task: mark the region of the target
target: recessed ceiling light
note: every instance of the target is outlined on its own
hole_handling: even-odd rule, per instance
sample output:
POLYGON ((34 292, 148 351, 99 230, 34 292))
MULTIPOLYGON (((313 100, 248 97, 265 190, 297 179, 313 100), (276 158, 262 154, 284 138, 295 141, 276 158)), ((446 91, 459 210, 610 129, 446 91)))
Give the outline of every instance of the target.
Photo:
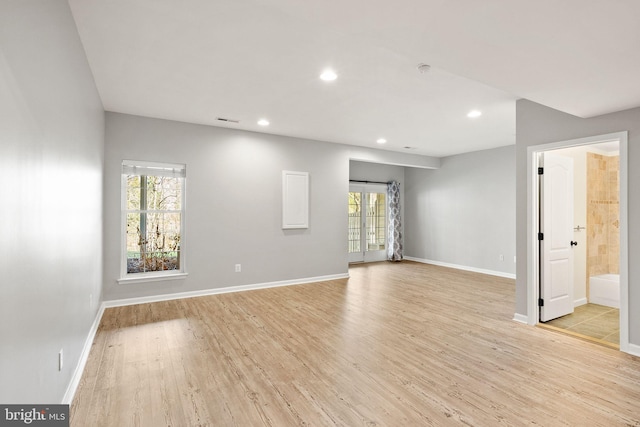
POLYGON ((376 142, 379 144, 384 144, 388 141, 387 140, 383 138, 378 138, 376 142))
POLYGON ((268 126, 270 124, 268 120, 264 119, 260 119, 257 123, 258 125, 263 126, 268 126))
POLYGON ((471 110, 467 115, 467 117, 472 118, 476 118, 481 116, 482 114, 482 112, 478 110, 471 110))
POLYGON ((333 70, 329 69, 325 70, 324 70, 320 76, 321 79, 325 81, 331 81, 336 80, 337 76, 337 75, 333 70))

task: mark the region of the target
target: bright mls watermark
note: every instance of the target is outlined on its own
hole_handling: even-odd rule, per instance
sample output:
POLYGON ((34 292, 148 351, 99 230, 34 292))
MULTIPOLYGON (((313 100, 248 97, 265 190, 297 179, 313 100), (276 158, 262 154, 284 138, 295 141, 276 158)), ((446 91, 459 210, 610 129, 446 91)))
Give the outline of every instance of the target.
POLYGON ((54 427, 69 427, 69 405, 58 404, 48 405, 14 405, 0 405, 0 427, 11 426, 23 426, 27 425, 31 426, 54 427))

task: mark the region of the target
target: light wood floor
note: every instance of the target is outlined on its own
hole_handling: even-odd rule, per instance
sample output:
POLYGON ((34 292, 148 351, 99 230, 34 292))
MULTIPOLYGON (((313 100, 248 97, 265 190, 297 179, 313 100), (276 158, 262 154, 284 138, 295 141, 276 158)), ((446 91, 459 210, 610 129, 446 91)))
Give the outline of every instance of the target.
POLYGON ((514 322, 514 280, 407 262, 363 265, 351 268, 351 279, 106 309, 71 411, 71 426, 332 426, 422 426, 437 425, 640 426, 640 358, 571 337, 514 322))

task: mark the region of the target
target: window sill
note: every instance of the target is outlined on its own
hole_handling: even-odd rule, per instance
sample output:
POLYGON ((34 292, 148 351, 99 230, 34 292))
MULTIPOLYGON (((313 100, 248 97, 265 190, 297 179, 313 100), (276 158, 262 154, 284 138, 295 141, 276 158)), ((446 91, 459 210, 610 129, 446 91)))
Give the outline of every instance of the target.
POLYGON ((188 273, 178 273, 155 275, 147 275, 136 277, 130 277, 122 278, 117 280, 118 284, 128 284, 139 283, 160 281, 185 279, 188 275, 188 273))

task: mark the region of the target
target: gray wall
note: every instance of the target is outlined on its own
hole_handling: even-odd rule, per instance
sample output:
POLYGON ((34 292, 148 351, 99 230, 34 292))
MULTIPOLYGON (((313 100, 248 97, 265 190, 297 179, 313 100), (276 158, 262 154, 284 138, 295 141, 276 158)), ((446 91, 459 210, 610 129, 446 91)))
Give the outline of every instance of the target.
POLYGON ((500 148, 469 153, 442 158, 440 169, 432 170, 407 168, 405 172, 405 228, 408 232, 405 237, 405 256, 510 274, 515 273, 514 257, 515 253, 515 168, 514 163, 515 147, 509 146, 500 148), (499 255, 503 255, 505 260, 499 261, 499 255))
MULTIPOLYGON (((516 164, 517 172, 516 180, 517 246, 517 258, 525 261, 527 254, 527 148, 532 146, 623 131, 628 131, 628 180, 629 184, 628 207, 629 304, 629 339, 631 344, 640 345, 640 310, 636 310, 640 305, 640 264, 636 262, 640 249, 640 194, 634 186, 640 181, 640 108, 633 109, 586 119, 579 118, 541 105, 527 100, 518 100, 516 116, 517 122, 516 164)), ((527 266, 524 262, 517 265, 516 296, 516 313, 528 316, 527 297, 527 266)))
POLYGON ((440 158, 383 150, 357 146, 348 146, 349 150, 349 158, 353 161, 358 161, 359 163, 376 164, 381 164, 394 166, 423 168, 432 169, 440 167, 440 158))
POLYGON ((404 181, 405 171, 404 167, 351 160, 349 163, 349 180, 363 180, 383 182, 394 180, 400 183, 402 189, 404 181))
POLYGON ((0 403, 57 403, 62 401, 100 304, 102 269, 102 178, 104 113, 66 0, 3 0, 0 4, 0 183, 0 198, 3 202, 0 211, 0 268, 2 272, 0 309, 0 403), (64 368, 58 372, 58 353, 61 348, 64 352, 64 368))
POLYGON ((106 114, 105 191, 105 248, 104 293, 107 300, 192 291, 347 273, 347 198, 349 174, 349 151, 348 146, 248 132, 112 113, 106 114), (120 268, 120 188, 121 164, 123 159, 183 163, 187 165, 186 224, 185 248, 188 275, 187 279, 131 284, 117 284, 120 268), (310 173, 310 228, 303 230, 281 230, 282 170, 306 171, 310 173), (234 273, 234 264, 242 264, 242 273, 234 273))

